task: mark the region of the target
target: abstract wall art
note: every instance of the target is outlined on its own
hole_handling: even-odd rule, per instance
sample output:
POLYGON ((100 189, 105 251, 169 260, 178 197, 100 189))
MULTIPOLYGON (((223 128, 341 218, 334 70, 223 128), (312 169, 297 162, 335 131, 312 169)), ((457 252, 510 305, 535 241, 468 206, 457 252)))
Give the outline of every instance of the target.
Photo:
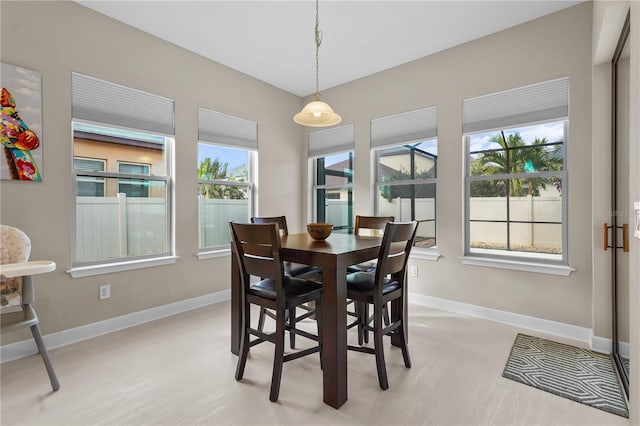
POLYGON ((0 179, 7 180, 36 181, 42 181, 43 161, 42 148, 42 103, 41 76, 39 72, 3 63, 0 66, 0 81, 2 89, 1 98, 1 112, 0 141, 2 145, 2 155, 0 155, 0 179))

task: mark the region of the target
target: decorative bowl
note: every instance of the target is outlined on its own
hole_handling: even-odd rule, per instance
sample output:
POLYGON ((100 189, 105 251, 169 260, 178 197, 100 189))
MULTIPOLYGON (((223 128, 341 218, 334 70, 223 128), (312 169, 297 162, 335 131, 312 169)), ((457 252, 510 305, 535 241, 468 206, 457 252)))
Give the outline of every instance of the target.
POLYGON ((323 240, 327 238, 331 233, 333 228, 333 224, 327 223, 311 223, 307 225, 307 232, 313 239, 318 240, 323 240))

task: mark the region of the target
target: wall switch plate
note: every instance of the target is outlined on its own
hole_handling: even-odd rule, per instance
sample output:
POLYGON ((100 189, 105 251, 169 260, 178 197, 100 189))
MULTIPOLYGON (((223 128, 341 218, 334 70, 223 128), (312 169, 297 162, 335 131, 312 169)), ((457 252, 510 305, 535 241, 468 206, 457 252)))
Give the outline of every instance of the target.
POLYGON ((110 285, 101 285, 99 289, 99 300, 108 299, 111 297, 110 290, 110 285))
POLYGON ((415 266, 410 266, 409 270, 410 272, 410 276, 416 278, 418 277, 418 267, 414 265, 415 266))

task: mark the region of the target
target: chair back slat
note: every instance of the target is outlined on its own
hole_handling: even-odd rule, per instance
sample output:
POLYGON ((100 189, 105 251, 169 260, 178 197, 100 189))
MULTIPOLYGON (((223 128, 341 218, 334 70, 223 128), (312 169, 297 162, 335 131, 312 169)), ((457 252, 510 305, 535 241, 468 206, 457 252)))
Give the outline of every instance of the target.
POLYGON ((364 230, 374 231, 368 233, 371 235, 379 235, 381 230, 382 232, 385 228, 386 224, 395 220, 394 216, 366 216, 356 215, 355 220, 355 224, 354 235, 364 235, 360 232, 364 230))
POLYGON ((230 228, 234 244, 238 258, 238 263, 241 269, 245 288, 249 288, 250 282, 245 276, 257 276, 263 278, 270 278, 276 281, 278 288, 282 287, 283 268, 280 259, 280 238, 278 232, 278 227, 276 223, 254 224, 243 224, 230 222, 230 228))
POLYGON ((377 264, 376 273, 376 285, 379 291, 382 291, 380 284, 386 275, 400 273, 398 278, 401 286, 403 285, 408 259, 415 239, 417 228, 417 221, 410 222, 391 222, 386 225, 377 264))
POLYGON ((286 220, 286 216, 277 216, 273 217, 251 217, 251 223, 277 223, 281 236, 288 236, 288 229, 286 220))

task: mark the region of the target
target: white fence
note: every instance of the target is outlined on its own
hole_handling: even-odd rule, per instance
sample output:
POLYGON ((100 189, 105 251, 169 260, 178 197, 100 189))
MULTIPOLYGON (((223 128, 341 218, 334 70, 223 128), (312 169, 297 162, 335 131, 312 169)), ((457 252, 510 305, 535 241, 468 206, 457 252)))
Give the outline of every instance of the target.
MULTIPOLYGON (((128 198, 122 193, 117 197, 78 197, 76 205, 76 261, 80 262, 150 254, 165 253, 167 249, 166 232, 169 224, 165 198, 128 198)), ((248 200, 205 199, 199 196, 200 247, 211 247, 227 245, 230 240, 228 221, 233 220, 246 222, 248 218, 248 200)), ((512 220, 562 222, 562 199, 558 197, 510 197, 509 214, 512 220)), ((510 224, 510 243, 519 245, 561 247, 561 225, 527 223, 523 224, 510 224)), ((470 201, 470 218, 477 220, 507 220, 506 199, 496 197, 476 198, 470 201)), ((482 222, 471 226, 471 241, 495 245, 505 243, 507 238, 507 224, 482 222)), ((411 199, 397 199, 389 201, 382 199, 379 203, 379 214, 393 216, 399 221, 411 220, 411 199)), ((343 225, 348 223, 347 201, 327 200, 326 222, 343 225)), ((420 220, 435 218, 435 199, 415 199, 416 218, 420 220)), ((418 228, 418 236, 427 238, 435 236, 435 222, 425 222, 418 228)))
MULTIPOLYGON (((509 216, 511 220, 529 222, 562 222, 562 198, 558 196, 545 196, 535 197, 509 197, 509 216)), ((516 245, 561 247, 562 234, 560 224, 540 224, 526 223, 524 224, 511 224, 509 230, 511 243, 516 245)), ((507 220, 507 203, 505 197, 475 197, 470 200, 470 217, 475 220, 507 220)), ((507 240, 507 224, 483 222, 471 225, 471 241, 485 243, 490 246, 504 244, 507 240)), ((378 202, 378 214, 382 216, 394 216, 397 221, 406 221, 411 220, 411 200, 407 198, 388 200, 381 198, 378 202)), ((327 200, 327 222, 332 223, 347 224, 347 200, 327 200)), ((426 220, 435 218, 435 200, 431 198, 421 198, 415 200, 415 217, 419 220, 426 220)), ((418 228, 418 236, 427 238, 435 236, 435 222, 425 222, 418 228)))
POLYGON ((200 243, 200 247, 212 247, 228 245, 231 239, 229 228, 229 221, 247 222, 248 218, 248 200, 226 199, 205 199, 201 194, 198 198, 200 230, 199 233, 200 243))
POLYGON ((141 198, 135 197, 127 198, 125 194, 118 194, 118 197, 77 197, 76 206, 76 262, 81 262, 151 254, 164 253, 168 250, 166 238, 168 222, 166 200, 163 198, 141 198))

